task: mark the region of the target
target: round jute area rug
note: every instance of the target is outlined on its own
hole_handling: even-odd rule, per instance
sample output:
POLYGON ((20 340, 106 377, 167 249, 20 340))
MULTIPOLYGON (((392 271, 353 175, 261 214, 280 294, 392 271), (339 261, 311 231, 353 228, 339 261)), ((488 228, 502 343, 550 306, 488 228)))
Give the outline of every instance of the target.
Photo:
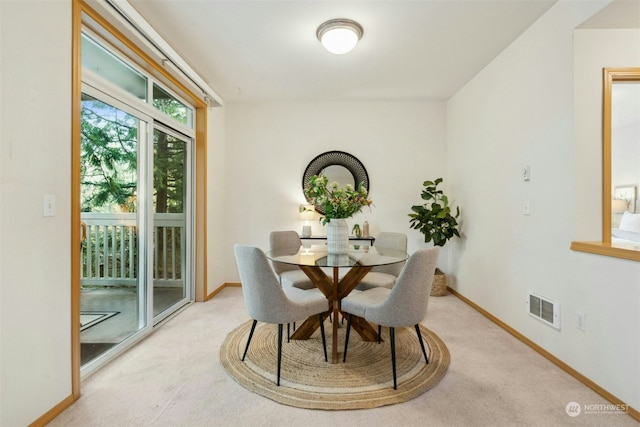
MULTIPOLYGON (((220 349, 221 362, 227 373, 246 389, 283 404, 308 409, 342 410, 372 408, 404 402, 413 399, 437 385, 448 369, 450 358, 448 349, 436 334, 420 325, 430 364, 425 363, 414 328, 396 328, 397 391, 393 389, 393 381, 388 329, 383 327, 383 343, 363 341, 355 331, 351 331, 346 364, 342 362, 345 326, 341 326, 338 331, 338 340, 340 363, 325 362, 320 332, 316 331, 309 340, 291 340, 288 344, 283 337, 282 364, 280 387, 275 384, 277 368, 277 325, 258 323, 245 360, 241 360, 252 321, 248 321, 229 333, 220 349)), ((331 326, 326 324, 328 354, 331 361, 331 326)))

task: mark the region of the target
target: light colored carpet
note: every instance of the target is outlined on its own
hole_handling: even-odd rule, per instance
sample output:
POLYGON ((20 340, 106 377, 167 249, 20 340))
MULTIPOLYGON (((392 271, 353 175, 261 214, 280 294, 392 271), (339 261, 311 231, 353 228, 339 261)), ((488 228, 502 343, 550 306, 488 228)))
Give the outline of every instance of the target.
POLYGON ((153 426, 189 427, 326 426, 481 426, 505 427, 520 426, 639 426, 630 416, 622 414, 581 414, 574 418, 567 415, 565 406, 572 401, 586 406, 610 403, 452 295, 431 298, 426 317, 421 323, 438 335, 450 350, 451 362, 446 374, 437 386, 422 395, 403 403, 364 410, 344 411, 309 410, 283 405, 246 390, 226 374, 219 360, 219 349, 228 333, 249 319, 240 288, 228 288, 206 303, 194 304, 160 327, 150 336, 102 369, 83 380, 80 399, 50 423, 50 427, 153 426))
MULTIPOLYGON (((387 328, 383 328, 383 343, 363 341, 358 334, 351 331, 347 361, 334 364, 324 360, 321 337, 318 331, 308 340, 286 342, 286 337, 283 338, 282 362, 280 387, 276 385, 277 373, 277 325, 258 323, 244 362, 241 360, 246 344, 252 321, 248 321, 232 331, 224 341, 220 351, 221 362, 227 373, 245 388, 280 403, 301 408, 335 410, 371 408, 400 403, 417 397, 436 386, 446 372, 449 365, 449 353, 444 343, 432 332, 421 325, 421 331, 429 360, 426 365, 414 328, 396 328, 396 363, 398 386, 394 391, 390 347, 388 339, 387 328)), ((342 360, 345 326, 338 329, 338 340, 342 360)), ((330 332, 326 341, 331 342, 330 332)), ((332 330, 329 324, 325 329, 332 330)))

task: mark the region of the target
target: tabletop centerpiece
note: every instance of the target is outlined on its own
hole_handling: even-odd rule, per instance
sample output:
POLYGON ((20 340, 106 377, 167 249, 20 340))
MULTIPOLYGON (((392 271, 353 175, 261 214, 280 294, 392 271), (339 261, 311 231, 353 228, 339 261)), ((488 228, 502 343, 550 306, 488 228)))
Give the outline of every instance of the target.
POLYGON ((359 183, 357 189, 352 185, 348 184, 342 186, 337 182, 328 182, 327 176, 321 174, 311 176, 308 184, 304 189, 304 193, 309 202, 323 210, 324 214, 320 219, 323 225, 327 225, 327 249, 329 254, 348 254, 349 238, 349 230, 346 220, 355 214, 361 212, 364 207, 372 206, 372 200, 368 199, 368 193, 363 183, 359 183))

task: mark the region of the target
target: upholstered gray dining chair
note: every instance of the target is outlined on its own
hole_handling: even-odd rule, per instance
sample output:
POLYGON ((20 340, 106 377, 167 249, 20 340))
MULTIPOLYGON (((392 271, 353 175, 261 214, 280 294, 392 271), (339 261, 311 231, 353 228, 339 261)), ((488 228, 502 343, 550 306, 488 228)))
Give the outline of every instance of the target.
MULTIPOLYGON (((361 281, 355 289, 361 290, 365 290, 377 287, 381 287, 391 289, 404 266, 404 262, 394 264, 378 266, 374 267, 361 281)), ((375 247, 382 251, 386 248, 407 252, 407 238, 406 234, 394 232, 380 232, 375 241, 375 247)))
MULTIPOLYGON (((279 278, 281 286, 286 287, 293 287, 306 290, 315 288, 315 285, 309 278, 297 265, 293 265, 277 262, 271 262, 272 266, 279 278)), ((270 250, 282 254, 296 254, 299 250, 302 244, 298 233, 294 231, 272 231, 269 236, 270 250)))
POLYGON ((303 290, 291 287, 285 288, 281 287, 264 253, 259 248, 235 244, 234 250, 242 287, 244 300, 247 310, 253 321, 242 359, 244 361, 258 320, 265 323, 278 324, 278 349, 277 372, 277 385, 280 386, 283 324, 305 319, 313 315, 319 315, 321 333, 324 350, 325 361, 327 361, 326 339, 324 331, 323 314, 329 309, 326 297, 318 289, 308 290, 303 290))
POLYGON ((419 326, 419 323, 425 318, 433 278, 439 252, 439 247, 420 249, 410 256, 392 289, 377 287, 361 292, 351 294, 342 300, 341 305, 342 311, 348 313, 348 317, 343 360, 346 362, 350 328, 353 315, 361 317, 368 321, 378 325, 378 337, 380 342, 381 326, 389 327, 391 350, 394 389, 397 389, 395 350, 395 327, 401 327, 414 326, 427 364, 429 363, 419 326))

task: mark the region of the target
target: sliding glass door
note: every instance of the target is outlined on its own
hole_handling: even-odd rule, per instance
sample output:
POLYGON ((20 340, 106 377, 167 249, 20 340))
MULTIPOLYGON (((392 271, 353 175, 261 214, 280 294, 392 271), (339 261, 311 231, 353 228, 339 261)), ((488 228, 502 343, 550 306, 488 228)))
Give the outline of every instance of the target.
POLYGON ((191 173, 192 139, 157 122, 152 118, 88 85, 84 85, 82 94, 81 141, 81 218, 84 237, 81 250, 80 333, 82 370, 90 371, 110 359, 147 332, 157 323, 191 300, 192 267, 191 232, 191 173))
POLYGON ((193 149, 195 134, 194 108, 175 92, 175 87, 152 74, 129 56, 122 54, 92 29, 84 28, 81 39, 82 87, 81 101, 80 176, 80 216, 84 239, 81 248, 80 313, 81 375, 90 373, 151 331, 154 326, 193 299, 192 213, 193 149))
POLYGON ((145 260, 145 206, 140 196, 144 194, 144 186, 140 179, 144 174, 144 155, 150 119, 133 111, 115 100, 103 96, 97 99, 101 93, 86 87, 82 97, 81 120, 81 217, 83 233, 81 268, 80 318, 81 362, 83 366, 125 341, 148 325, 145 260))
POLYGON ((189 296, 189 288, 191 269, 187 268, 191 255, 189 234, 190 224, 190 189, 189 180, 191 143, 185 137, 167 128, 156 126, 153 132, 153 260, 152 264, 153 290, 153 316, 157 322, 171 312, 170 308, 183 303, 189 296))

